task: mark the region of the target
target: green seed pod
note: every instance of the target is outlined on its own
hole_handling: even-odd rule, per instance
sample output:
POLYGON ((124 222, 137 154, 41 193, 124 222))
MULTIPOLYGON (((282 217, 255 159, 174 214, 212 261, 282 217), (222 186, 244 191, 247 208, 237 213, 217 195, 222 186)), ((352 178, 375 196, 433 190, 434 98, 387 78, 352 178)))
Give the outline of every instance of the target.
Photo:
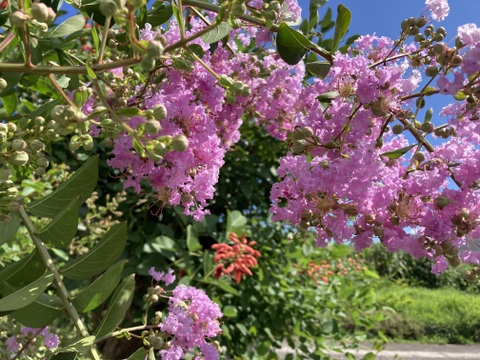
POLYGON ((397 124, 393 126, 392 131, 393 133, 399 135, 397 134, 401 134, 404 130, 404 126, 400 124, 397 124))
POLYGON ((414 154, 413 158, 420 163, 424 161, 426 158, 425 154, 423 153, 425 152, 419 151, 414 154))
POLYGON ((116 4, 113 0, 102 0, 99 7, 102 14, 103 15, 106 17, 111 17, 115 16, 116 12, 117 12, 118 8, 116 4))
POLYGON ((223 87, 228 88, 230 88, 234 83, 233 79, 227 76, 223 75, 221 77, 220 75, 219 81, 218 79, 220 85, 223 87))
POLYGON ((450 62, 451 66, 455 67, 461 65, 463 62, 463 57, 460 55, 455 55, 450 62))
POLYGON ((164 47, 160 41, 153 40, 148 43, 146 50, 146 52, 151 58, 156 59, 160 59, 163 54, 164 48, 164 47))
POLYGON ((35 175, 39 176, 43 176, 44 175, 46 171, 45 168, 39 167, 38 166, 35 170, 35 175))
POLYGON ((432 77, 436 76, 439 72, 439 70, 437 66, 430 66, 426 68, 425 73, 427 76, 432 77))
POLYGON ((23 166, 27 164, 29 160, 29 156, 27 152, 23 151, 16 151, 11 155, 10 159, 9 159, 12 164, 20 166, 23 166))
POLYGON ((442 209, 449 205, 451 202, 451 201, 448 197, 442 196, 438 196, 434 201, 434 207, 438 209, 442 209))
POLYGON ((151 71, 155 69, 156 64, 155 59, 147 55, 142 57, 141 64, 144 69, 148 71, 151 71))
POLYGON ((14 151, 18 151, 25 150, 27 147, 27 143, 22 139, 15 139, 12 141, 11 148, 14 151))
POLYGON ((58 105, 54 107, 51 112, 51 118, 57 122, 64 122, 64 108, 66 108, 62 105, 58 105))
POLYGON ((160 122, 156 120, 150 120, 145 123, 144 129, 146 133, 154 135, 156 134, 162 129, 161 126, 160 122))
POLYGON ((168 150, 167 146, 164 142, 160 142, 156 144, 153 150, 154 154, 158 155, 159 156, 163 156, 167 154, 168 150))
POLYGON ((10 22, 12 26, 17 28, 21 28, 25 25, 28 20, 28 16, 24 13, 20 11, 16 11, 10 15, 10 22))
POLYGON ((442 34, 436 33, 433 37, 434 40, 438 42, 442 41, 443 39, 444 41, 444 36, 442 34))
POLYGON ((299 141, 297 141, 293 143, 291 149, 292 153, 296 154, 300 154, 304 152, 305 148, 305 146, 299 141))
POLYGON ((420 42, 424 40, 425 39, 423 35, 420 33, 416 34, 414 37, 414 41, 416 42, 420 42))
POLYGON ((5 90, 5 89, 8 85, 7 81, 5 79, 1 78, 0 79, 0 92, 4 90, 5 90))
POLYGON ((422 16, 418 18, 416 22, 416 26, 420 27, 420 28, 426 25, 427 23, 427 19, 423 16, 422 16))
POLYGON ((421 130, 426 133, 430 133, 434 131, 434 125, 430 122, 426 122, 424 123, 423 123, 420 129, 421 130))
POLYGON ((231 90, 236 94, 241 94, 244 88, 244 84, 242 82, 238 81, 234 81, 231 87, 231 90))
POLYGON ((303 129, 299 126, 297 126, 294 131, 293 134, 294 138, 297 140, 304 140, 305 136, 304 138, 303 129))
POLYGON ((305 126, 302 130, 304 137, 305 138, 311 138, 314 134, 314 133, 313 129, 309 126, 305 126))
POLYGON ((71 137, 69 144, 69 149, 72 151, 76 151, 81 145, 81 141, 79 136, 77 135, 75 135, 71 137))
POLYGON ((44 158, 40 158, 36 161, 36 165, 39 167, 47 168, 49 166, 49 162, 48 159, 44 158))
POLYGON ((31 7, 31 14, 33 18, 34 19, 40 22, 44 22, 48 20, 49 14, 48 8, 45 4, 41 3, 33 3, 31 7))
POLYGON ((161 105, 157 105, 151 110, 153 110, 153 114, 156 119, 159 120, 166 118, 167 114, 167 110, 165 106, 160 104, 161 105))
POLYGON ((173 137, 171 145, 174 150, 180 152, 185 151, 188 147, 188 139, 185 135, 181 134, 180 134, 173 137))

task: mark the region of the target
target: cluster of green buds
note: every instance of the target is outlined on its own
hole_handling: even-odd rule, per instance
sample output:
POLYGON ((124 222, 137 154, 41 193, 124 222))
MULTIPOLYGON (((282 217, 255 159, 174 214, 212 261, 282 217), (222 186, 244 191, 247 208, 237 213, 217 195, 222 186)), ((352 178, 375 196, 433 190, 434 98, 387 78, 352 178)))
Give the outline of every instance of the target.
POLYGON ((156 286, 152 286, 147 289, 147 293, 145 294, 143 298, 148 307, 149 306, 158 302, 160 298, 165 292, 165 291, 161 286, 157 285, 156 286))
POLYGON ((38 31, 43 33, 48 31, 48 24, 54 21, 56 14, 54 10, 43 3, 33 3, 29 9, 23 10, 18 10, 14 12, 10 15, 10 22, 13 27, 23 29, 28 23, 35 27, 38 31))
POLYGON ((23 197, 18 195, 18 190, 13 181, 8 179, 11 173, 8 169, 2 168, 0 171, 0 224, 9 224, 12 220, 11 213, 18 213, 20 206, 23 201, 23 197))
POLYGON ((232 79, 231 77, 225 75, 221 75, 218 79, 219 84, 227 90, 226 99, 228 103, 236 103, 236 97, 239 96, 248 97, 251 93, 251 88, 247 85, 240 81, 232 79))
POLYGON ((19 166, 21 167, 28 166, 33 170, 36 175, 40 176, 44 174, 49 164, 43 152, 46 146, 44 142, 54 138, 54 131, 52 123, 47 123, 43 117, 37 117, 34 119, 29 119, 24 122, 25 129, 21 128, 14 123, 10 122, 5 124, 0 122, 0 157, 3 161, 4 169, 14 166, 19 166))
POLYGON ((282 8, 282 6, 280 2, 276 0, 272 0, 274 1, 264 2, 262 9, 261 15, 268 20, 273 21, 279 18, 279 15, 282 8))
POLYGON ((423 241, 425 250, 430 251, 435 251, 436 256, 444 255, 450 265, 454 267, 460 265, 461 261, 459 257, 459 251, 452 243, 448 241, 438 242, 433 240, 426 236, 419 238, 419 241, 423 241))
POLYGON ((146 44, 145 53, 141 60, 141 64, 144 69, 148 71, 154 70, 157 66, 157 61, 161 59, 163 55, 165 47, 167 43, 166 38, 162 35, 158 35, 155 39, 150 41, 146 44))
POLYGON ((314 135, 313 129, 308 126, 303 127, 297 126, 293 133, 293 142, 291 148, 292 153, 297 154, 302 154, 309 151, 312 148, 320 145, 318 137, 314 135))
MULTIPOLYGON (((161 161, 167 153, 173 151, 184 152, 188 147, 188 138, 183 134, 179 134, 174 136, 164 135, 166 136, 161 136, 154 140, 145 140, 145 146, 146 156, 155 162, 161 161)), ((143 149, 141 149, 142 154, 143 156, 143 149)))
POLYGON ((55 122, 54 127, 55 130, 58 134, 63 136, 71 133, 77 130, 85 132, 89 130, 90 124, 86 117, 82 111, 70 105, 57 105, 52 109, 51 114, 51 120, 55 122))
POLYGON ((456 226, 457 234, 458 237, 461 237, 465 235, 471 231, 476 225, 476 219, 475 218, 468 209, 464 208, 459 212, 459 213, 452 218, 452 224, 456 226))

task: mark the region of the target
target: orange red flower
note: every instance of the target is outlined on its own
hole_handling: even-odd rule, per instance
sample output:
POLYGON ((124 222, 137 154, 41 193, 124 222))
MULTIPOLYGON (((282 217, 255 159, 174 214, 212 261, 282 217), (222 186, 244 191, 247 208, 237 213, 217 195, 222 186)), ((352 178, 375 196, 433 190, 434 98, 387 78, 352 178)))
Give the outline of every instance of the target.
POLYGON ((217 265, 214 270, 214 275, 217 279, 223 274, 227 276, 232 276, 238 285, 245 275, 245 274, 252 275, 251 269, 258 264, 257 258, 261 257, 261 253, 251 247, 257 244, 255 241, 249 241, 243 234, 240 240, 236 234, 232 232, 229 234, 229 238, 235 245, 231 245, 224 243, 220 243, 212 245, 212 247, 216 252, 214 263, 219 265, 217 265))

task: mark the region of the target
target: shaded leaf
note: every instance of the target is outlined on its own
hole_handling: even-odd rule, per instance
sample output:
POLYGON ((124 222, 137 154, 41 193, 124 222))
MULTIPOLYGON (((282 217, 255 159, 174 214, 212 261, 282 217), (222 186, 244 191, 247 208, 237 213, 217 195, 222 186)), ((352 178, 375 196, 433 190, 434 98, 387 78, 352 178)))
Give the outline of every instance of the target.
POLYGON ((121 279, 121 277, 126 260, 122 260, 111 266, 97 279, 91 284, 79 292, 72 302, 75 307, 82 313, 90 311, 96 308, 105 302, 117 286, 121 279))
POLYGON ((289 27, 286 23, 282 22, 279 26, 277 35, 276 40, 276 44, 277 50, 281 58, 288 64, 293 65, 297 64, 311 47, 311 42, 301 33, 289 27))
MULTIPOLYGON (((147 15, 147 23, 151 24, 152 27, 155 27, 161 25, 169 20, 173 14, 172 5, 169 3, 165 4, 161 4, 158 8, 152 8, 147 15)), ((159 4, 157 2, 155 5, 159 4)))
POLYGON ((51 32, 50 37, 62 37, 67 36, 71 34, 76 31, 82 30, 85 25, 85 19, 83 15, 80 14, 70 17, 58 26, 51 32))
POLYGON ((317 76, 319 78, 324 79, 328 74, 331 67, 331 66, 332 65, 327 62, 319 61, 315 61, 317 62, 311 62, 306 64, 306 67, 309 72, 313 75, 317 76))
POLYGON ((98 338, 103 336, 115 330, 125 317, 125 315, 132 302, 134 293, 134 273, 124 279, 113 294, 106 312, 101 322, 95 332, 95 336, 98 338))
POLYGON ((78 355, 78 353, 76 352, 60 352, 62 353, 57 353, 50 358, 49 360, 76 360, 78 355))
POLYGON ((237 317, 238 313, 238 312, 237 308, 231 305, 226 305, 222 310, 224 316, 229 317, 237 317))
POLYGON ((11 311, 20 309, 30 304, 36 300, 47 288, 51 284, 53 280, 53 273, 46 273, 36 280, 11 294, 4 297, 0 300, 0 311, 11 311))
POLYGON ((102 272, 114 263, 115 263, 122 253, 125 247, 127 239, 127 226, 125 222, 113 225, 97 244, 87 253, 81 256, 70 263, 67 263, 61 270, 62 274, 69 279, 78 280, 85 280, 102 272))
POLYGON ((382 155, 387 157, 391 159, 397 159, 401 157, 401 156, 405 154, 417 145, 418 144, 415 144, 410 146, 395 150, 383 153, 382 155))
POLYGON ((337 15, 334 34, 332 46, 330 52, 333 53, 336 51, 340 42, 346 34, 350 25, 352 15, 351 11, 342 4, 340 4, 337 9, 337 15))
POLYGON ((337 91, 331 91, 319 95, 317 96, 317 100, 318 100, 322 103, 329 103, 340 95, 341 94, 337 91))
POLYGON ((81 203, 78 196, 71 201, 69 205, 65 208, 38 233, 38 235, 43 242, 49 246, 62 249, 67 247, 73 238, 77 231, 78 223, 78 210, 83 201, 81 203))
POLYGON ((11 239, 16 233, 20 225, 20 219, 18 214, 12 213, 8 215, 11 217, 11 221, 7 224, 0 224, 0 245, 4 244, 5 243, 11 239))
POLYGON ((202 279, 201 282, 212 285, 216 286, 221 289, 227 292, 237 296, 239 295, 239 293, 236 289, 231 286, 226 282, 222 280, 218 279, 213 280, 209 279, 202 279))
POLYGON ((145 359, 148 354, 148 350, 143 348, 140 348, 131 355, 130 356, 127 360, 145 360, 145 359))
POLYGON ((229 34, 232 29, 232 28, 229 23, 225 22, 222 22, 210 31, 203 35, 201 38, 206 44, 211 44, 216 42, 222 39, 229 34))
POLYGON ((61 299, 55 296, 49 295, 45 293, 42 293, 39 298, 29 305, 23 308, 8 314, 16 320, 26 326, 37 328, 42 328, 50 324, 63 313, 63 308, 61 299))
POLYGON ((92 335, 81 339, 81 340, 75 342, 65 347, 61 348, 56 351, 61 352, 66 352, 75 351, 81 353, 83 353, 89 351, 91 347, 94 343, 96 338, 92 335))
POLYGON ((37 279, 44 273, 46 269, 44 264, 38 252, 34 250, 31 254, 28 255, 16 262, 8 266, 0 272, 0 284, 4 282, 4 281, 8 281, 18 287, 28 284, 37 279))
POLYGON ((89 196, 90 196, 96 185, 98 177, 98 156, 92 156, 65 182, 62 184, 50 194, 29 204, 28 209, 33 215, 41 217, 48 217, 52 218, 56 216, 68 206, 74 197, 78 196, 82 204, 89 196))

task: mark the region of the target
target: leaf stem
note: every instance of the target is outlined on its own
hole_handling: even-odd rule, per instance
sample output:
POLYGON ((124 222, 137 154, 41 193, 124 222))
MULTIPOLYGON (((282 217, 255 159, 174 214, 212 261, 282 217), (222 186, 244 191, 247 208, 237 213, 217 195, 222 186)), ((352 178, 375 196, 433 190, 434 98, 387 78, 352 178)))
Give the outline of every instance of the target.
MULTIPOLYGON (((88 337, 90 335, 86 326, 81 319, 75 307, 70 303, 68 291, 65 286, 58 270, 44 243, 36 236, 36 230, 25 209, 22 204, 19 210, 21 219, 27 230, 32 240, 44 263, 53 274, 55 285, 57 289, 63 305, 74 324, 78 334, 83 337, 88 337)), ((90 350, 91 358, 95 360, 101 360, 101 357, 95 347, 91 347, 90 350)))
POLYGON ((103 35, 102 40, 101 47, 100 49, 98 63, 101 64, 103 60, 103 57, 105 52, 106 44, 108 36, 109 28, 110 28, 111 16, 110 16, 106 18, 106 20, 103 35))

